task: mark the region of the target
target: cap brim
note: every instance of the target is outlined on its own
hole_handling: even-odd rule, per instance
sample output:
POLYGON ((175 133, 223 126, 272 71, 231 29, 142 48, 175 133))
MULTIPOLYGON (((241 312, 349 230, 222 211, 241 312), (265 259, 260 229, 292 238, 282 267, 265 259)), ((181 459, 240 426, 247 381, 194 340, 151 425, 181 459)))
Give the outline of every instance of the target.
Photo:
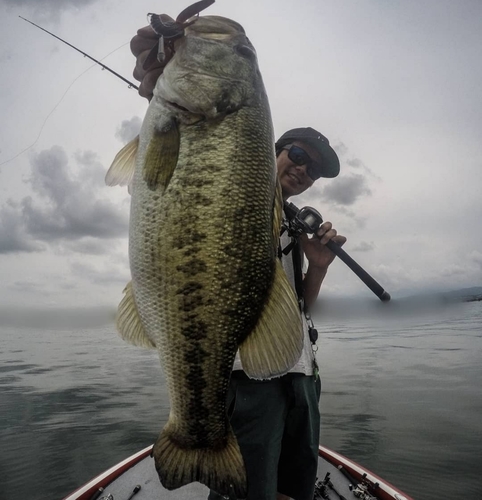
POLYGON ((322 159, 321 170, 321 176, 325 178, 332 178, 337 177, 340 171, 340 165, 338 157, 336 153, 330 145, 323 142, 304 138, 299 140, 300 142, 304 142, 308 144, 314 148, 320 155, 322 159))

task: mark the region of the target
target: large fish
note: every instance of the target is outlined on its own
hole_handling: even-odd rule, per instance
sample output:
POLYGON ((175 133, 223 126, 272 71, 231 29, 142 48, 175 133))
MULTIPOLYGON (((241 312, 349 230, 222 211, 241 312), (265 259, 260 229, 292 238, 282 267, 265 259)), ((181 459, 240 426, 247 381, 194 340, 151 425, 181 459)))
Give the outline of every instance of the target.
POLYGON ((170 490, 197 480, 224 495, 233 493, 240 498, 246 497, 247 485, 243 460, 226 413, 226 398, 233 363, 238 347, 245 372, 252 378, 268 378, 286 373, 299 358, 303 342, 300 317, 297 300, 277 257, 282 205, 275 164, 274 141, 270 112, 254 49, 239 23, 221 17, 207 16, 198 18, 174 44, 174 52, 158 81, 138 139, 127 145, 117 156, 107 175, 107 184, 129 184, 132 196, 129 237, 129 251, 132 280, 119 307, 117 326, 123 338, 137 345, 157 348, 166 377, 171 407, 169 418, 153 449, 156 467, 163 485, 170 490))

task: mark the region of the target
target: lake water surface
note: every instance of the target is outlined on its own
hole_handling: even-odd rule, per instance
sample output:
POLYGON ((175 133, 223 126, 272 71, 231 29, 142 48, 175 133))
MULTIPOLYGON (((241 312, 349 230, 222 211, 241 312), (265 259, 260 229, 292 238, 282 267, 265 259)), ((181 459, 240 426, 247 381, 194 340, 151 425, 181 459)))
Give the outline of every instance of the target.
MULTIPOLYGON (((426 500, 457 498, 473 500, 482 498, 482 476, 478 469, 482 464, 482 301, 418 310, 412 306, 392 304, 388 307, 370 302, 346 303, 333 301, 324 303, 315 317, 320 334, 318 354, 322 378, 322 443, 355 460, 417 499, 426 500)), ((91 327, 44 324, 36 328, 16 325, 0 326, 0 500, 58 500, 94 476, 154 441, 167 419, 169 407, 165 386, 156 353, 136 348, 125 343, 118 337, 112 325, 91 327)))

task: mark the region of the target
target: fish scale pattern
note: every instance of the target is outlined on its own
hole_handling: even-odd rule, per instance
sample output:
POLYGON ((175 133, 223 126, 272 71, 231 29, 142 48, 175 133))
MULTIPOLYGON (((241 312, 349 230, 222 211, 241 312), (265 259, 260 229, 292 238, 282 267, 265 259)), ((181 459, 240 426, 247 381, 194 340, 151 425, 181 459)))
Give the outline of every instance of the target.
POLYGON ((133 274, 141 314, 148 333, 160 350, 161 361, 168 381, 173 415, 170 432, 187 447, 218 446, 226 441, 227 429, 225 402, 231 368, 238 345, 254 329, 272 284, 276 249, 272 230, 275 177, 274 162, 262 165, 263 158, 274 158, 271 142, 261 140, 272 135, 258 128, 267 126, 254 108, 246 108, 228 116, 214 127, 208 123, 200 127, 180 127, 181 143, 178 165, 166 191, 160 196, 146 188, 146 198, 137 228, 145 262, 133 261, 133 274))

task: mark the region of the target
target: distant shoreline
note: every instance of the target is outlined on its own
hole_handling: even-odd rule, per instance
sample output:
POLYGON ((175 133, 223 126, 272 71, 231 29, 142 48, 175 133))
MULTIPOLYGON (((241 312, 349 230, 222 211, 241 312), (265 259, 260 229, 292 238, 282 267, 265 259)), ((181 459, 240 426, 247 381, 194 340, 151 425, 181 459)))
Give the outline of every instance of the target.
POLYGON ((466 302, 471 302, 482 301, 482 296, 477 296, 479 297, 474 297, 468 298, 465 300, 463 301, 466 302))

